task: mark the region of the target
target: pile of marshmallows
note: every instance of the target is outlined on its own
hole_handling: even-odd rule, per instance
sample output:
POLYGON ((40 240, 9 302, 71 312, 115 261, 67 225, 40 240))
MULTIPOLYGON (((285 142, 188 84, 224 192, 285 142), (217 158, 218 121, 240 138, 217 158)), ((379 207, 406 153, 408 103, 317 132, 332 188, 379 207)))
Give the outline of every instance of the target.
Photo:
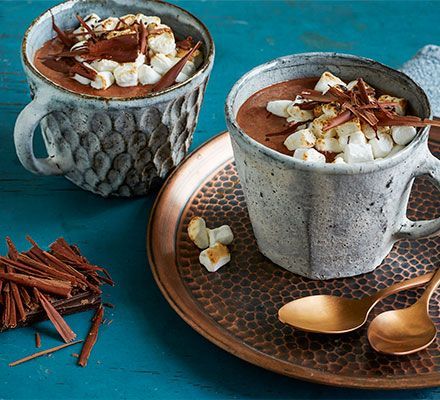
MULTIPOLYGON (((75 58, 98 73, 94 81, 75 73, 73 78, 83 85, 89 85, 96 89, 106 89, 114 83, 121 87, 128 87, 140 85, 151 85, 157 83, 165 73, 175 65, 187 52, 176 47, 176 42, 172 29, 168 26, 161 23, 161 19, 156 16, 146 16, 140 13, 136 15, 132 14, 125 15, 120 18, 110 17, 103 20, 96 14, 90 14, 84 18, 85 23, 98 35, 106 35, 107 40, 120 35, 132 34, 132 30, 114 30, 122 20, 128 27, 136 22, 144 24, 148 34, 147 39, 150 64, 146 64, 146 58, 144 54, 139 54, 135 62, 122 64, 108 59, 103 59, 87 63, 79 55, 75 58)), ((195 73, 204 60, 201 50, 196 50, 190 60, 186 62, 185 66, 176 79, 177 83, 185 81, 195 73)), ((74 31, 80 41, 71 47, 71 51, 79 50, 86 45, 86 41, 90 39, 90 35, 82 25, 74 31)))
MULTIPOLYGON (((327 163, 323 152, 337 153, 333 163, 339 164, 368 162, 390 157, 404 148, 416 135, 416 129, 411 126, 379 126, 377 134, 370 125, 356 118, 327 131, 323 130, 327 122, 339 114, 337 105, 331 103, 319 105, 312 110, 302 110, 296 105, 306 101, 298 96, 295 100, 278 100, 268 102, 266 107, 269 112, 277 116, 286 118, 288 123, 311 122, 298 126, 297 131, 287 137, 284 143, 288 150, 294 151, 293 157, 300 160, 318 163, 327 163)), ((324 72, 317 83, 314 89, 325 94, 331 86, 340 85, 350 90, 356 85, 357 81, 353 81, 347 84, 329 72, 324 72)), ((377 101, 382 102, 390 102, 397 103, 396 112, 400 115, 405 115, 407 103, 406 99, 393 97, 388 95, 381 95, 377 101)))
POLYGON ((231 228, 227 224, 214 229, 207 229, 205 220, 200 217, 193 217, 188 226, 188 234, 191 240, 195 243, 197 247, 203 250, 200 254, 199 259, 200 263, 210 272, 214 272, 229 262, 231 258, 227 245, 231 244, 234 238, 231 228))

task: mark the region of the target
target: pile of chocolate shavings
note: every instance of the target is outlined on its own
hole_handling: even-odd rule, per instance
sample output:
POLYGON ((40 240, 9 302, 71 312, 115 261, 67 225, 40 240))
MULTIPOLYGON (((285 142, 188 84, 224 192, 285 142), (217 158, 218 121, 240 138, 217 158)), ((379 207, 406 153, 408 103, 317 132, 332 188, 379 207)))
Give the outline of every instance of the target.
MULTIPOLYGON (((148 44, 147 37, 148 33, 143 23, 135 22, 131 25, 126 24, 122 18, 114 29, 99 32, 89 27, 79 15, 76 16, 79 22, 86 30, 90 37, 84 45, 74 50, 70 50, 74 44, 78 42, 76 36, 85 36, 86 33, 75 34, 71 31, 63 31, 56 24, 52 14, 52 26, 56 34, 56 38, 65 46, 60 52, 49 55, 40 60, 46 67, 71 77, 77 74, 92 80, 97 76, 96 71, 74 57, 80 57, 87 62, 104 59, 111 60, 120 63, 134 63, 139 54, 143 54, 148 58, 148 44), (107 38, 108 33, 124 31, 123 35, 107 38)), ((152 91, 162 90, 174 84, 177 77, 191 56, 201 45, 200 41, 194 45, 190 36, 185 39, 176 43, 177 48, 187 51, 186 55, 167 72, 158 83, 153 86, 152 91)), ((162 29, 149 30, 149 33, 159 34, 162 29)))
MULTIPOLYGON (((40 248, 32 238, 26 237, 32 246, 27 252, 19 252, 11 240, 7 237, 8 256, 0 256, 0 331, 29 325, 37 321, 49 319, 65 342, 70 343, 77 337, 61 315, 83 311, 98 307, 98 312, 102 321, 101 285, 106 284, 115 285, 107 271, 103 268, 92 264, 82 255, 76 245, 70 245, 61 237, 50 245, 50 250, 46 251, 40 248)), ((84 355, 80 360, 79 364, 85 366, 91 350, 90 341, 88 337, 83 348, 84 355)), ((97 332, 98 327, 93 324, 92 329, 97 332)))

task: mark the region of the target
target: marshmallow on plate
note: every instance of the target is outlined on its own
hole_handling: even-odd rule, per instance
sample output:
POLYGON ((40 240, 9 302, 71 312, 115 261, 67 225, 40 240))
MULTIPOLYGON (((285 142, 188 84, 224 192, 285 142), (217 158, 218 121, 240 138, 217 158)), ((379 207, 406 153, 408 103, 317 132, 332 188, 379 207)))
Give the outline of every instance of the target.
POLYGON ((344 151, 344 158, 345 162, 350 163, 348 164, 356 163, 372 161, 374 160, 371 144, 360 144, 350 143, 345 146, 344 151))
POLYGON ((416 128, 412 126, 392 126, 391 128, 391 132, 393 140, 399 145, 405 145, 409 143, 413 140, 417 133, 416 128))
POLYGON ((284 144, 287 148, 287 149, 291 151, 295 150, 299 148, 310 148, 314 146, 316 142, 316 137, 311 133, 309 129, 301 129, 292 134, 288 136, 284 142, 284 144))
POLYGON ((222 244, 227 245, 231 244, 234 238, 233 232, 232 232, 231 228, 227 225, 222 225, 222 226, 212 229, 208 229, 209 243, 211 247, 215 245, 217 242, 222 244))
POLYGON ((217 242, 213 246, 208 248, 200 253, 199 260, 202 265, 210 272, 214 272, 229 262, 231 258, 228 248, 224 244, 217 242))
POLYGON ((138 83, 138 66, 134 63, 126 63, 116 68, 113 72, 117 85, 123 87, 127 87, 136 86, 138 83))
POLYGON ((209 247, 209 238, 208 231, 206 227, 206 223, 204 219, 200 217, 193 217, 190 221, 188 227, 188 234, 190 238, 200 249, 204 249, 209 247))
POLYGON ((342 80, 330 73, 331 72, 325 71, 321 76, 319 80, 316 84, 314 89, 324 94, 328 91, 330 87, 333 87, 339 85, 346 87, 346 85, 342 80))
POLYGON ((289 100, 276 100, 272 101, 269 101, 266 106, 266 110, 271 113, 275 115, 280 117, 287 118, 290 116, 287 110, 289 106, 293 104, 293 101, 289 100))
POLYGON ((389 134, 384 134, 378 133, 377 137, 373 138, 369 142, 372 148, 373 154, 376 159, 379 158, 383 158, 387 156, 391 151, 393 148, 393 144, 394 146, 393 140, 389 134))
POLYGON ((300 148, 295 150, 293 157, 296 159, 302 160, 308 162, 323 163, 327 162, 325 156, 313 148, 303 149, 305 148, 300 148))

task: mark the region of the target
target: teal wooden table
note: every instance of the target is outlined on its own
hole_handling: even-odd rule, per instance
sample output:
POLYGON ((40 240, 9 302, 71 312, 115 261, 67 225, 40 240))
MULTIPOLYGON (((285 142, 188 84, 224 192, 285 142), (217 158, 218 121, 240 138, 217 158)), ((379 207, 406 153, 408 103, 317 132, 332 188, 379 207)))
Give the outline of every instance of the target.
MULTIPOLYGON (((146 258, 145 239, 146 225, 155 194, 134 200, 104 199, 78 189, 63 178, 34 176, 23 169, 16 158, 12 138, 14 123, 18 113, 30 99, 19 57, 21 37, 33 18, 57 2, 45 0, 9 1, 1 0, 0 5, 0 238, 10 235, 23 250, 27 246, 23 237, 29 233, 43 246, 60 236, 76 243, 92 261, 108 267, 118 285, 105 291, 105 299, 117 305, 107 318, 113 319, 112 325, 103 327, 87 368, 77 367, 71 353, 80 350, 74 347, 11 369, 6 364, 35 351, 33 335, 36 329, 42 333, 44 349, 61 343, 48 322, 33 327, 0 334, 0 398, 45 398, 62 399, 77 398, 206 399, 232 398, 355 399, 440 399, 440 389, 412 391, 376 392, 345 390, 306 383, 276 375, 248 364, 217 348, 192 330, 171 310, 154 283, 146 258)), ((395 67, 414 55, 419 48, 440 39, 440 2, 396 2, 198 1, 183 1, 177 3, 201 18, 210 28, 217 46, 217 58, 194 140, 193 148, 225 128, 223 113, 224 98, 235 80, 253 66, 281 55, 309 51, 340 51, 370 57, 395 67)), ((91 312, 67 317, 68 322, 81 338, 87 333, 91 312)), ((6 252, 3 242, 0 251, 6 252)))

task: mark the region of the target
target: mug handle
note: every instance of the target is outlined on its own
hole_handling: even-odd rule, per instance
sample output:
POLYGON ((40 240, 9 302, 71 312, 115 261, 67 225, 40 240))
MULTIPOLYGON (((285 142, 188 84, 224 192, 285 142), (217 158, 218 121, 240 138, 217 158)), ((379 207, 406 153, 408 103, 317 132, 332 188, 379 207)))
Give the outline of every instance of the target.
POLYGON ((33 139, 35 130, 42 119, 51 112, 46 101, 40 99, 36 96, 20 113, 16 121, 14 131, 14 141, 17 155, 22 165, 28 170, 33 173, 43 175, 61 175, 64 173, 60 165, 58 165, 53 157, 49 157, 44 159, 36 158, 33 149, 33 139))
MULTIPOLYGON (((396 240, 405 239, 419 239, 434 236, 440 233, 440 217, 432 220, 420 221, 415 221, 409 220, 405 215, 405 219, 396 235, 396 240)), ((438 190, 440 190, 440 160, 438 159, 427 150, 427 159, 419 172, 418 170, 414 177, 425 175, 431 180, 438 190)))

